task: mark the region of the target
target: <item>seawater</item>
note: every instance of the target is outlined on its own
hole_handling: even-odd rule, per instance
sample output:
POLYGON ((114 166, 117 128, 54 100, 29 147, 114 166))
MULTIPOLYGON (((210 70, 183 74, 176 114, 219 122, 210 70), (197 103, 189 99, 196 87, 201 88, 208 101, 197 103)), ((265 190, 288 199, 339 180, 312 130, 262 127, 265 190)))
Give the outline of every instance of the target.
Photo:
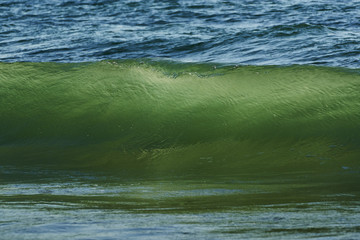
POLYGON ((359 68, 360 19, 359 12, 360 4, 358 0, 342 1, 319 0, 315 1, 299 1, 267 0, 262 2, 250 0, 207 0, 141 1, 129 0, 119 1, 97 0, 34 0, 30 2, 22 0, 12 1, 2 0, 0 4, 0 61, 60 61, 64 62, 95 61, 108 59, 151 58, 169 58, 176 60, 195 62, 220 62, 242 64, 272 65, 299 64, 315 64, 359 68))
POLYGON ((208 178, 200 180, 188 179, 126 179, 97 173, 87 174, 68 171, 64 172, 54 171, 8 169, 2 169, 1 204, 1 230, 3 239, 127 239, 290 239, 357 239, 359 235, 359 218, 360 214, 359 203, 358 178, 352 182, 347 179, 319 176, 310 180, 309 175, 255 176, 230 177, 218 179, 208 178))
POLYGON ((303 239, 358 239, 360 235, 360 188, 360 140, 359 1, 262 1, 89 1, 4 1, 0 2, 0 214, 0 233, 2 239, 303 239))
POLYGON ((1 63, 0 98, 1 162, 1 231, 5 239, 23 238, 30 239, 144 238, 149 239, 187 238, 220 239, 256 238, 265 239, 292 238, 357 238, 359 230, 359 127, 359 71, 354 69, 306 66, 247 66, 185 63, 139 59, 80 63, 1 63))

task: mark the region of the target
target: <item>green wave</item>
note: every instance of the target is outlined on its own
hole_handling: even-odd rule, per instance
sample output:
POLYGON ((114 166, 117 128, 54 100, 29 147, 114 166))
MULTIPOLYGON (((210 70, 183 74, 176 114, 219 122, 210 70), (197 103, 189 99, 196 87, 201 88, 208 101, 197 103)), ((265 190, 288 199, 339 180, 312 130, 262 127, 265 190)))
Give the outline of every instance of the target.
POLYGON ((0 164, 5 165, 28 166, 42 166, 59 169, 77 169, 118 172, 123 174, 158 175, 181 175, 192 174, 221 175, 250 173, 321 172, 360 171, 360 70, 352 69, 307 66, 235 66, 199 63, 185 63, 137 59, 109 61, 90 63, 0 63, 0 164))

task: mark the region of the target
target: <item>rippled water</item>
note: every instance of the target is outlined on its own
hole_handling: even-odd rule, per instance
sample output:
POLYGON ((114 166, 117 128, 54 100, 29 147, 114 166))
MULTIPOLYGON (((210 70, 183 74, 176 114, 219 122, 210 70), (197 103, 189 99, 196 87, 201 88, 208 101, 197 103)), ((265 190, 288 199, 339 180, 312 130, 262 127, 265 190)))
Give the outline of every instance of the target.
POLYGON ((355 0, 351 1, 332 1, 328 0, 308 1, 290 1, 274 0, 260 1, 208 0, 141 1, 127 0, 123 1, 89 0, 80 1, 56 0, 13 1, 3 0, 0 4, 0 61, 61 61, 65 62, 92 61, 107 59, 156 57, 195 62, 217 62, 249 64, 317 64, 358 68, 360 55, 360 2, 355 0))
POLYGON ((77 172, 21 171, 2 167, 1 172, 3 177, 0 185, 1 203, 0 213, 2 217, 0 221, 0 231, 3 239, 153 239, 328 239, 358 239, 360 235, 360 218, 358 178, 351 182, 343 181, 346 176, 337 176, 336 181, 328 181, 327 176, 312 178, 307 175, 268 177, 255 178, 244 175, 240 181, 232 178, 194 180, 178 179, 125 179, 98 174, 85 174, 77 172))
POLYGON ((0 239, 327 239, 360 239, 360 111, 360 0, 345 1, 315 0, 311 1, 189 0, 116 1, 106 0, 0 0, 0 239))

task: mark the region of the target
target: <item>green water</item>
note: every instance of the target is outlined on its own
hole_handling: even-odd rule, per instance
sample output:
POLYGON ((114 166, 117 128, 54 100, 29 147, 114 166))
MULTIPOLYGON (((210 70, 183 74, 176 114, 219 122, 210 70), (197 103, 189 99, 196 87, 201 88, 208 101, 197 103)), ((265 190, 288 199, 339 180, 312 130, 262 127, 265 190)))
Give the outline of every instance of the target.
POLYGON ((304 66, 246 66, 182 63, 142 59, 134 60, 85 63, 0 63, 0 216, 0 232, 3 239, 227 239, 356 239, 360 237, 359 179, 360 133, 360 75, 357 69, 304 66))
POLYGON ((125 171, 131 174, 149 174, 153 176, 195 174, 230 174, 254 172, 294 171, 336 171, 344 167, 359 171, 360 95, 360 76, 358 70, 305 66, 278 67, 274 66, 219 66, 207 64, 187 64, 172 62, 157 62, 146 60, 130 60, 75 64, 43 63, 0 63, 0 117, 0 152, 3 163, 23 166, 46 165, 53 168, 78 169, 92 168, 106 170, 125 171))

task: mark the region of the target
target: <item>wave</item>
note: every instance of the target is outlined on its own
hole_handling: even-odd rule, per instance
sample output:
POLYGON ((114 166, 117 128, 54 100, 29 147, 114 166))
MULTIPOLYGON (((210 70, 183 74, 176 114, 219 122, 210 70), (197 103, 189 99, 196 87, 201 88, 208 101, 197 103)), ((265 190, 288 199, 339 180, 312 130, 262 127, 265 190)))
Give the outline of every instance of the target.
POLYGON ((177 175, 195 174, 216 175, 259 173, 359 171, 360 141, 360 70, 354 69, 307 66, 243 66, 206 63, 184 63, 159 60, 136 59, 132 60, 113 60, 85 63, 0 63, 0 161, 1 165, 30 166, 40 166, 48 168, 105 171, 124 174, 177 175))

